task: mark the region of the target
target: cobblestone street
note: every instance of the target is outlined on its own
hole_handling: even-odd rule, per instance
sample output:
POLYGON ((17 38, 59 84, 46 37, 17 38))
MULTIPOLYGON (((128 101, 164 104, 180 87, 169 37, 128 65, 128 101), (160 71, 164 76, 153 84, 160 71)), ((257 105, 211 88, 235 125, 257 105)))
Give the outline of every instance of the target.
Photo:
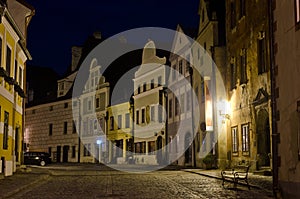
MULTIPOLYGON (((94 166, 86 167, 66 166, 68 167, 46 168, 30 168, 31 172, 27 173, 18 173, 13 176, 0 181, 0 198, 26 198, 30 199, 51 198, 110 198, 173 198, 272 198, 272 191, 253 187, 250 191, 246 186, 239 185, 237 190, 222 188, 222 181, 219 179, 200 175, 182 170, 164 170, 147 173, 140 173, 136 174, 117 171, 103 167, 96 167, 94 166), (25 188, 15 191, 8 191, 16 184, 22 185, 31 184, 25 188)), ((226 183, 226 187, 232 187, 232 183, 226 183)))

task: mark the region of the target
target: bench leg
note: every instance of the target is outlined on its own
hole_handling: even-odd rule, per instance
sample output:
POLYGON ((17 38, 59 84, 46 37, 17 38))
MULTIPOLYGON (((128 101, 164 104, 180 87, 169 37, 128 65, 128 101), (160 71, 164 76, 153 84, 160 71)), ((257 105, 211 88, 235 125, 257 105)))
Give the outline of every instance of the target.
POLYGON ((250 190, 250 186, 247 179, 245 179, 246 182, 249 190, 250 190))

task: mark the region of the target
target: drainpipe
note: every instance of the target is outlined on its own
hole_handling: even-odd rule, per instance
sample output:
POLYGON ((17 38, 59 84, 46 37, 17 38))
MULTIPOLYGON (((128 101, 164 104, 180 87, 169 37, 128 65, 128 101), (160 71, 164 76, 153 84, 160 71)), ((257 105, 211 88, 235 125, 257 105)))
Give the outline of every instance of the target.
POLYGON ((277 131, 276 124, 276 100, 275 91, 276 87, 275 70, 275 65, 274 60, 275 56, 273 46, 274 42, 273 23, 274 18, 272 5, 273 5, 273 0, 269 0, 268 3, 269 26, 270 42, 269 41, 270 52, 270 64, 271 68, 270 72, 271 80, 271 101, 272 121, 272 161, 273 169, 272 167, 273 175, 273 192, 275 196, 279 193, 278 180, 278 137, 279 135, 277 131))

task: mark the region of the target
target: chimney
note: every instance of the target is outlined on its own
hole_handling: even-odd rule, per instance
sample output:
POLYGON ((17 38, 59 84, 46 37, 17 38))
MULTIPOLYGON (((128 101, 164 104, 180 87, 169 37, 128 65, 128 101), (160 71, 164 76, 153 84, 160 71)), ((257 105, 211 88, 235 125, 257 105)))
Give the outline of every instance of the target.
POLYGON ((82 47, 74 46, 72 48, 72 64, 71 68, 72 72, 76 70, 80 59, 82 54, 82 47))
POLYGON ((99 39, 100 41, 101 37, 102 39, 101 32, 97 31, 98 32, 94 32, 93 35, 95 39, 99 39))

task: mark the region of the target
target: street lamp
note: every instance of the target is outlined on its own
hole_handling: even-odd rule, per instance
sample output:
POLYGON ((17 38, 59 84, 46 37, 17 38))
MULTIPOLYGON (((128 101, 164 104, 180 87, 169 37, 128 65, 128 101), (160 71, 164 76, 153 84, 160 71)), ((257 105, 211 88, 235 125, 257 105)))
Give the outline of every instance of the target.
POLYGON ((166 112, 165 125, 165 148, 166 146, 165 151, 166 151, 165 158, 167 164, 169 164, 169 156, 168 152, 169 154, 168 145, 168 138, 169 140, 168 135, 168 89, 167 87, 163 87, 163 89, 161 91, 163 94, 165 98, 165 108, 166 112))
POLYGON ((101 159, 102 147, 102 140, 98 139, 100 140, 97 140, 96 142, 99 146, 98 151, 99 149, 98 154, 99 152, 98 156, 99 160, 98 158, 99 163, 101 163, 101 159))
POLYGON ((130 159, 129 158, 129 163, 133 164, 134 162, 134 154, 135 150, 134 139, 134 124, 135 126, 134 121, 134 99, 132 95, 130 98, 129 104, 130 102, 130 110, 132 118, 132 124, 131 131, 132 129, 131 135, 132 133, 131 142, 131 157, 129 157, 130 159))

